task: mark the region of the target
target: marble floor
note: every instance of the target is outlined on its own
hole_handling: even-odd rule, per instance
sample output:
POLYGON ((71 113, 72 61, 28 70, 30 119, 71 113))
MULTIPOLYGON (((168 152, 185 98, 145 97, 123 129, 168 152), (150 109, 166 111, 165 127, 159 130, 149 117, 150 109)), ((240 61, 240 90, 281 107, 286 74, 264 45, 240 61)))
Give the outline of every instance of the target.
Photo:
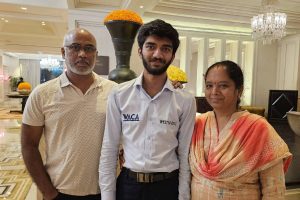
MULTIPOLYGON (((32 182, 30 177, 25 168, 22 158, 20 146, 20 132, 21 120, 18 116, 18 119, 0 119, 0 200, 35 200, 40 199, 36 186, 32 182)), ((273 125, 287 143, 294 156, 292 164, 286 176, 287 189, 286 200, 300 200, 300 137, 295 135, 289 128, 288 124, 275 124, 273 125)))
POLYGON ((30 177, 25 167, 22 157, 21 153, 20 138, 20 125, 21 121, 16 119, 2 119, 0 122, 0 184, 0 199, 15 200, 25 200, 32 186, 32 182, 30 177))

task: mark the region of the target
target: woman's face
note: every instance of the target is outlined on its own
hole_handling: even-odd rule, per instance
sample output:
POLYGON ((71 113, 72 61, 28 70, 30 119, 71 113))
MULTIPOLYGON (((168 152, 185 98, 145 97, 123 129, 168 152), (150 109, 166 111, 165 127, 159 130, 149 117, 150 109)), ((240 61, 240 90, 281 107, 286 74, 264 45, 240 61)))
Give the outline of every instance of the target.
POLYGON ((236 109, 237 102, 239 97, 241 93, 236 87, 234 81, 230 79, 225 69, 225 67, 221 66, 216 66, 209 71, 206 78, 205 86, 205 95, 208 102, 214 109, 216 111, 234 112, 236 109))

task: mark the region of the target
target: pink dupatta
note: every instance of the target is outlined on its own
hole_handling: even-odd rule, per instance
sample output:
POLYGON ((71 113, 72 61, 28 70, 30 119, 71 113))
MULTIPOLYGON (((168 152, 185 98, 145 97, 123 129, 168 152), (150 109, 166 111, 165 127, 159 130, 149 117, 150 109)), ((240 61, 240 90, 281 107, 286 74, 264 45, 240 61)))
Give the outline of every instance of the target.
POLYGON ((204 146, 204 134, 212 134, 204 131, 212 130, 213 126, 216 126, 215 117, 214 112, 209 112, 198 116, 197 115, 192 139, 190 153, 190 163, 192 170, 194 176, 203 176, 209 179, 222 181, 233 180, 247 174, 260 171, 269 167, 275 164, 280 160, 283 159, 284 163, 284 171, 286 172, 291 160, 291 154, 285 142, 280 137, 274 129, 263 117, 247 112, 238 112, 234 114, 235 120, 224 137, 214 146, 212 146, 206 159, 205 157, 204 146))

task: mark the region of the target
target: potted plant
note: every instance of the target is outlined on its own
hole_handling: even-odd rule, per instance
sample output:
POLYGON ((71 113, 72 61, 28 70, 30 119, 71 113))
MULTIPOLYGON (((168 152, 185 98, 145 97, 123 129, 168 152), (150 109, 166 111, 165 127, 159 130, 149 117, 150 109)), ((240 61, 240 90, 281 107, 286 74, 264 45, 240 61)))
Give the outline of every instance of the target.
POLYGON ((19 79, 19 77, 9 76, 9 82, 10 80, 9 84, 12 92, 13 91, 17 91, 17 86, 19 79))

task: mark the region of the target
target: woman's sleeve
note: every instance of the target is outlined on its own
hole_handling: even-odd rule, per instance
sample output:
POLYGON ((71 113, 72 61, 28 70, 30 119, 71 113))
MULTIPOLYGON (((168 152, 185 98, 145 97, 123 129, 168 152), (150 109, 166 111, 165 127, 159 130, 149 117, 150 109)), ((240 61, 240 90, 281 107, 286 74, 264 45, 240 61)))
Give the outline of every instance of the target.
POLYGON ((281 159, 278 163, 260 172, 259 173, 260 180, 262 193, 262 200, 284 200, 285 198, 285 189, 286 191, 285 182, 285 176, 283 168, 283 162, 281 159))

